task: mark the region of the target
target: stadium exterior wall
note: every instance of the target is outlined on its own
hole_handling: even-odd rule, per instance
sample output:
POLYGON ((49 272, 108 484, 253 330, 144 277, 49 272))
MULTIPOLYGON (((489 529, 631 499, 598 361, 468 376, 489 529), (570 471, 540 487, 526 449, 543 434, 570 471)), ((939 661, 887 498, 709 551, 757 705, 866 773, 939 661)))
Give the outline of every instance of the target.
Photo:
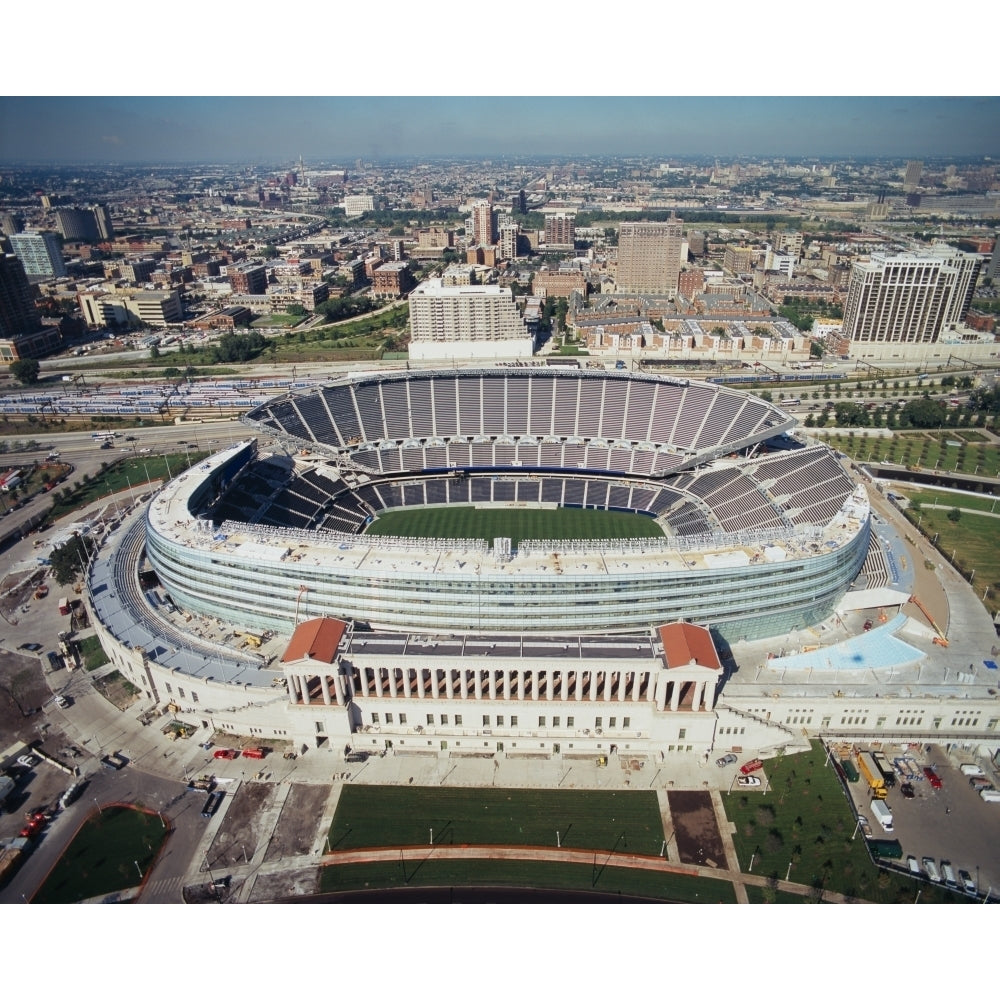
POLYGON ((534 352, 534 340, 529 336, 524 338, 484 341, 425 341, 411 342, 408 349, 410 359, 416 361, 450 362, 455 361, 486 361, 531 358, 534 352))

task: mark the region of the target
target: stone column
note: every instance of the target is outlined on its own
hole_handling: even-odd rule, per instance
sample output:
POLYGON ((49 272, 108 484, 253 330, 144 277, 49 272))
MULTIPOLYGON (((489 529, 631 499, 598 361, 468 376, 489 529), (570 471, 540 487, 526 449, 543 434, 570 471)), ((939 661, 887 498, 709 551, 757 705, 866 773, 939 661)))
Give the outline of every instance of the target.
POLYGON ((679 705, 681 694, 682 683, 674 679, 673 683, 673 689, 671 695, 671 703, 670 710, 676 713, 679 709, 679 705))
POLYGON ((469 677, 469 673, 467 669, 463 668, 460 672, 461 683, 460 696, 462 700, 467 700, 468 696, 469 677))
POLYGON ((655 681, 655 693, 657 709, 662 712, 665 709, 666 701, 666 696, 669 683, 666 673, 661 671, 657 673, 655 681))
POLYGON ((717 678, 714 678, 705 684, 704 705, 705 710, 709 711, 713 711, 717 684, 717 678))
POLYGON ((383 697, 383 693, 382 676, 383 668, 376 666, 372 670, 375 691, 375 695, 378 699, 383 697))
POLYGON ((557 672, 552 669, 546 669, 546 700, 551 701, 554 699, 555 683, 557 672))
POLYGON ((582 700, 583 682, 584 682, 585 672, 581 670, 577 669, 574 673, 575 690, 574 695, 576 701, 582 700))
POLYGON ((298 703, 298 692, 297 679, 294 674, 287 674, 287 691, 290 704, 295 705, 298 703))
POLYGON ((612 701, 612 697, 614 686, 614 672, 608 669, 605 673, 604 701, 608 702, 612 701))
POLYGON ((418 666, 415 670, 415 678, 417 686, 418 699, 423 699, 425 696, 425 689, 423 673, 423 668, 418 666))
POLYGON ((538 701, 538 670, 534 668, 531 671, 531 701, 538 701))
POLYGON ((303 704, 308 705, 310 704, 309 689, 309 678, 305 675, 300 675, 300 684, 303 702, 303 704))
POLYGON ((482 669, 477 667, 475 670, 474 681, 475 698, 478 700, 482 700, 482 669))
POLYGON ((343 679, 339 671, 336 671, 333 676, 333 684, 334 694, 337 704, 341 706, 345 705, 345 700, 343 679))
POLYGON ((692 703, 692 707, 693 711, 697 711, 701 710, 704 693, 705 683, 702 681, 698 681, 695 685, 694 693, 692 703))
POLYGON ((592 703, 597 700, 598 680, 599 675, 598 672, 592 669, 590 672, 590 684, 589 699, 592 703))
POLYGON ((448 700, 452 700, 454 696, 454 678, 455 672, 449 667, 445 672, 446 696, 448 700))
MULTIPOLYGON (((619 685, 618 700, 623 703, 626 699, 627 682, 629 677, 629 672, 625 671, 619 672, 619 685)), ((634 679, 637 675, 633 673, 632 675, 634 679)), ((632 684, 636 684, 635 679, 632 684)))
POLYGON ((640 699, 640 693, 643 680, 648 677, 647 671, 637 671, 634 675, 632 698, 632 702, 638 702, 640 699))
POLYGON ((496 691, 496 671, 492 668, 489 669, 489 699, 495 701, 497 696, 496 691))
POLYGON ((329 706, 331 705, 332 701, 328 677, 325 671, 320 677, 321 691, 324 705, 329 706))

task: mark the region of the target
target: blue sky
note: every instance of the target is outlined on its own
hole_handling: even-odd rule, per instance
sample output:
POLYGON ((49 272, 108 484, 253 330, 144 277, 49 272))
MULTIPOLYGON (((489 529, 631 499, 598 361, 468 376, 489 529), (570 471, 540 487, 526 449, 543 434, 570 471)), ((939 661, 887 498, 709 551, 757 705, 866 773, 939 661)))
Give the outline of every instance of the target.
POLYGON ((547 155, 624 154, 737 156, 742 155, 836 156, 840 155, 959 156, 1000 154, 1000 99, 992 97, 889 98, 565 97, 59 97, 0 97, 0 160, 105 161, 285 161, 299 157, 340 162, 354 157, 547 155))

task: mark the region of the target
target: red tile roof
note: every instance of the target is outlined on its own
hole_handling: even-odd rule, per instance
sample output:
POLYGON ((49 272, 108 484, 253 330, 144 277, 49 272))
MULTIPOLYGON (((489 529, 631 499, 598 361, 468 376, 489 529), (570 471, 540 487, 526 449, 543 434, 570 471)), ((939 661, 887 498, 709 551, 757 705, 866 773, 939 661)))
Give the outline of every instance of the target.
POLYGON ((296 628, 281 659, 282 664, 307 658, 330 664, 334 662, 343 636, 347 627, 345 622, 331 618, 316 618, 304 622, 296 628))
POLYGON ((657 630, 664 649, 664 656, 667 668, 671 668, 689 665, 692 661, 702 666, 717 670, 723 669, 708 628, 689 623, 679 622, 662 626, 657 630))

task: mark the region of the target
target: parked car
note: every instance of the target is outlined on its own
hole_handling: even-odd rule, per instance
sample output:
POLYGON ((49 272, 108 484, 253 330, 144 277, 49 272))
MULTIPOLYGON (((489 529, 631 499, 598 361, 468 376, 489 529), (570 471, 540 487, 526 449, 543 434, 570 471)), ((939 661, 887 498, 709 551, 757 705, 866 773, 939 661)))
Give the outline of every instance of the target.
POLYGON ((963 889, 967 895, 973 896, 977 895, 976 885, 969 872, 965 870, 960 869, 958 874, 962 884, 963 889))
POLYGON ((243 756, 247 758, 260 760, 266 757, 267 749, 262 747, 247 747, 242 750, 243 756))
POLYGON ((924 857, 922 860, 923 867, 929 880, 934 883, 940 883, 941 877, 934 859, 929 857, 924 857))
POLYGON ((58 707, 64 709, 68 708, 71 704, 70 700, 67 696, 60 694, 56 694, 53 699, 54 704, 58 707))
POLYGON ((227 748, 222 748, 214 751, 213 756, 214 759, 219 759, 232 760, 237 758, 241 755, 239 750, 227 748))
POLYGON ((737 761, 737 757, 734 753, 729 753, 716 760, 716 764, 721 768, 725 767, 734 763, 737 761))
POLYGON ((23 643, 19 645, 18 649, 28 651, 34 652, 42 649, 42 644, 34 642, 28 643, 23 643))
POLYGON ((913 855, 908 855, 906 860, 910 873, 919 876, 921 873, 921 868, 919 863, 913 855))
POLYGON ((742 787, 756 787, 762 784, 761 779, 753 775, 740 775, 737 780, 737 784, 742 787))
POLYGON ((740 771, 742 774, 747 775, 763 767, 763 760, 756 758, 741 766, 740 771))
POLYGON ((911 799, 915 798, 915 792, 913 786, 910 782, 905 782, 900 785, 900 790, 904 798, 911 799))
POLYGON ((32 768, 39 763, 39 758, 36 757, 30 754, 25 754, 18 757, 16 762, 19 765, 26 768, 32 768))
POLYGON ((979 765, 973 764, 964 764, 960 766, 960 770, 963 775, 970 777, 984 777, 985 773, 979 765))
POLYGON ((923 772, 930 784, 932 788, 936 790, 942 788, 942 781, 933 768, 929 766, 923 767, 923 772))

